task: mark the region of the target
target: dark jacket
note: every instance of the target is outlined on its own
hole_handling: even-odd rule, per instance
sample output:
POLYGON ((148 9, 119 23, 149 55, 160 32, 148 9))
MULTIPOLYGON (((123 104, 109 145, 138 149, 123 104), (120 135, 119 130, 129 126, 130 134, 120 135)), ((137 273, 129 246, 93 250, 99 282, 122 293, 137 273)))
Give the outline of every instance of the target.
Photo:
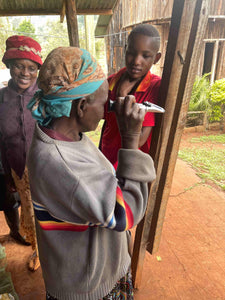
POLYGON ((2 158, 2 162, 4 170, 6 175, 11 175, 11 170, 12 168, 21 179, 23 175, 26 163, 26 159, 29 148, 31 143, 34 127, 35 121, 32 117, 30 112, 27 108, 27 105, 34 94, 38 88, 36 84, 31 86, 27 89, 21 94, 17 93, 16 88, 11 78, 7 87, 0 89, 0 99, 2 99, 0 106, 0 145, 2 158))

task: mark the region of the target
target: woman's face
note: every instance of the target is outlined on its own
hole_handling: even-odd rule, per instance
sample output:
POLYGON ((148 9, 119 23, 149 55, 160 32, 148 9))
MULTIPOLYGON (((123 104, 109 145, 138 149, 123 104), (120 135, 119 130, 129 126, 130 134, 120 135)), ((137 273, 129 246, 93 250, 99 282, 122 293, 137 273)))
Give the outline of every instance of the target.
POLYGON ((15 59, 10 66, 10 72, 13 82, 17 85, 18 89, 18 92, 21 93, 35 83, 37 78, 38 68, 38 64, 28 59, 15 59))
POLYGON ((83 126, 83 130, 81 131, 85 132, 92 131, 96 129, 100 120, 103 119, 104 115, 104 106, 107 100, 108 94, 108 84, 107 80, 105 80, 102 85, 98 88, 98 90, 94 92, 91 96, 93 99, 87 103, 87 107, 85 111, 84 119, 82 120, 83 126))

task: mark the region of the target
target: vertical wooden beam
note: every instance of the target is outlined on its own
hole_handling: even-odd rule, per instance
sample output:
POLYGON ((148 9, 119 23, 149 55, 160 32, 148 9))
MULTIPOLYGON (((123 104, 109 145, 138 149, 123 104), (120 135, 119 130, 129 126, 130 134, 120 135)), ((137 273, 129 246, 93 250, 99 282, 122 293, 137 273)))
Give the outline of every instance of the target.
POLYGON ((63 0, 62 7, 60 15, 60 23, 63 23, 65 15, 66 9, 66 7, 65 0, 63 0))
MULTIPOLYGON (((179 86, 177 88, 177 94, 175 99, 173 115, 169 123, 163 123, 163 141, 161 147, 159 157, 160 162, 163 159, 160 178, 157 189, 154 211, 148 241, 147 250, 151 253, 155 253, 158 249, 161 237, 162 230, 166 209, 167 202, 169 197, 175 166, 179 149, 180 142, 184 127, 185 127, 187 113, 193 85, 197 71, 197 67, 201 53, 202 43, 207 25, 210 0, 197 0, 193 11, 192 22, 187 43, 186 54, 184 50, 183 57, 185 58, 182 70, 180 74, 179 86), (163 153, 163 143, 166 148, 164 155, 163 153), (170 125, 170 130, 166 130, 170 125), (168 137, 166 141, 165 137, 168 137)), ((178 52, 182 47, 181 45, 185 42, 186 27, 191 9, 191 2, 186 7, 185 11, 186 21, 184 21, 183 33, 180 40, 178 40, 177 48, 178 52)), ((171 101, 170 96, 173 96, 168 93, 167 102, 171 101)), ((175 77, 170 79, 174 81, 177 74, 173 74, 175 77)), ((182 63, 181 57, 179 57, 180 63, 182 63)), ((175 60, 174 63, 176 65, 175 60)))
POLYGON ((85 43, 86 47, 85 49, 89 51, 94 57, 96 56, 95 49, 94 28, 95 29, 94 21, 94 17, 93 15, 89 16, 84 15, 85 34, 85 43))
POLYGON ((219 51, 218 64, 218 68, 217 73, 215 79, 216 80, 222 78, 224 78, 225 76, 225 38, 223 41, 219 40, 219 51))
POLYGON ((160 92, 159 105, 165 107, 166 111, 164 116, 157 115, 157 122, 153 132, 152 142, 150 152, 155 162, 157 174, 156 179, 150 188, 148 207, 144 218, 137 228, 136 232, 133 256, 132 261, 132 269, 134 284, 135 288, 139 289, 141 282, 141 278, 146 248, 151 253, 155 253, 158 249, 160 241, 165 212, 170 190, 181 137, 185 123, 189 100, 197 69, 197 65, 200 54, 200 49, 205 32, 208 18, 208 12, 210 0, 174 0, 170 30, 164 67, 160 92))
POLYGON ((77 14, 76 9, 75 0, 65 0, 66 11, 66 15, 68 32, 69 37, 70 45, 71 46, 79 47, 79 36, 78 31, 77 14))
POLYGON ((220 41, 216 40, 214 46, 213 52, 212 67, 211 71, 210 84, 212 85, 215 79, 216 72, 216 68, 218 56, 219 42, 220 41))
POLYGON ((88 26, 87 17, 88 16, 84 15, 84 23, 85 27, 84 25, 85 29, 85 49, 89 51, 91 51, 89 49, 88 34, 88 26))
MULTIPOLYGON (((146 244, 148 239, 150 225, 151 223, 151 218, 153 214, 154 204, 152 200, 152 195, 149 195, 148 204, 145 217, 138 225, 136 231, 134 245, 132 260, 132 274, 134 286, 137 290, 140 287, 144 260, 146 248, 146 244)), ((170 53, 171 60, 168 59, 168 55, 166 55, 164 63, 164 68, 161 85, 161 95, 165 94, 166 95, 168 91, 169 82, 170 74, 171 76, 173 58, 175 54, 176 45, 178 37, 178 29, 179 29, 184 6, 184 1, 174 0, 170 29, 166 53, 170 53), (171 42, 172 36, 173 38, 173 42, 171 42), (166 78, 167 80, 163 79, 166 78)), ((156 122, 157 126, 154 127, 151 143, 151 148, 150 153, 152 157, 155 162, 155 166, 157 167, 157 161, 156 157, 157 149, 159 142, 160 132, 161 130, 162 116, 156 114, 156 122)), ((165 105, 162 100, 160 105, 165 105)))

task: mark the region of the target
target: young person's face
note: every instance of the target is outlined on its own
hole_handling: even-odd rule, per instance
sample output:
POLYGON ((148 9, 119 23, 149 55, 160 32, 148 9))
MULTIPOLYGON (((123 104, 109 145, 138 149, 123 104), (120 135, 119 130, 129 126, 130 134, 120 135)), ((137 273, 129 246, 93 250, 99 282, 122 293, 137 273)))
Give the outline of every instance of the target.
POLYGON ((127 46, 125 58, 126 62, 127 72, 130 78, 133 79, 137 79, 141 78, 146 75, 149 70, 150 70, 151 66, 159 60, 161 55, 157 50, 156 43, 154 39, 154 38, 144 35, 140 34, 136 34, 128 40, 128 46, 127 46))
POLYGON ((21 92, 28 88, 36 82, 38 70, 38 65, 34 62, 28 59, 17 59, 13 61, 13 62, 10 66, 10 72, 12 79, 14 82, 18 87, 18 91, 21 92))

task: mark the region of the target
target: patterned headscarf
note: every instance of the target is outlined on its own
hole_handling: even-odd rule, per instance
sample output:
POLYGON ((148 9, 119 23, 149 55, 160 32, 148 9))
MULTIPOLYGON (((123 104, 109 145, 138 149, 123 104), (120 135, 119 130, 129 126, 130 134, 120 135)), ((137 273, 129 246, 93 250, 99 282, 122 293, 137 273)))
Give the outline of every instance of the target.
POLYGON ((33 116, 41 125, 45 126, 49 124, 53 118, 58 118, 64 116, 69 117, 72 105, 72 100, 79 99, 95 92, 102 84, 106 78, 100 66, 87 50, 75 47, 59 47, 50 52, 40 70, 38 78, 38 85, 40 89, 34 95, 27 107, 31 110, 33 116))

